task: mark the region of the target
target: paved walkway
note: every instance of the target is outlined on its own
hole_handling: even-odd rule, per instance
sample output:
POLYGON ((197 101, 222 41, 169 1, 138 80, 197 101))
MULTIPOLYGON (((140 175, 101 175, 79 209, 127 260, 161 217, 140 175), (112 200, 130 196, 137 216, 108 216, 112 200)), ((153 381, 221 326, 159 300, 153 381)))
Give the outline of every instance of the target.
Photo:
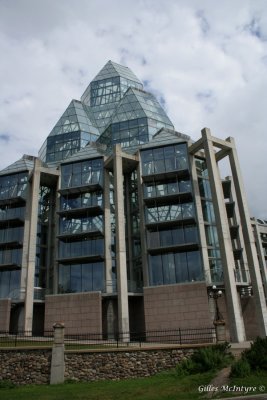
MULTIPOLYGON (((212 399, 215 394, 218 394, 218 388, 229 385, 229 380, 230 382, 229 375, 232 367, 228 367, 221 370, 217 375, 210 383, 208 387, 209 392, 206 394, 205 398, 212 399)), ((236 343, 231 343, 231 347, 230 350, 235 357, 240 357, 241 353, 246 349, 250 348, 252 342, 246 341, 248 342, 236 343)), ((267 393, 263 394, 257 394, 259 395, 253 394, 248 394, 244 396, 232 397, 228 397, 227 400, 256 400, 260 399, 267 400, 267 393)), ((216 400, 223 400, 225 399, 220 399, 216 398, 216 400)))

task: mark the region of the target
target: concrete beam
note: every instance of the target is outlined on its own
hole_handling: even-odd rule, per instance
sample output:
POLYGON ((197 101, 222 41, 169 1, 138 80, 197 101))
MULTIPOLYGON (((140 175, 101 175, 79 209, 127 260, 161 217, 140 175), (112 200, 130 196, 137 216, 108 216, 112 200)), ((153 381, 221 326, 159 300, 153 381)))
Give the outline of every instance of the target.
POLYGON ((255 298, 257 318, 261 336, 266 338, 267 334, 267 313, 266 302, 263 287, 260 271, 258 258, 255 241, 253 234, 250 217, 242 176, 234 140, 233 138, 229 138, 232 145, 232 150, 229 157, 236 194, 239 210, 245 246, 253 289, 253 294, 255 298))
POLYGON ((229 317, 229 325, 231 336, 231 340, 234 342, 241 342, 245 340, 245 333, 239 298, 236 288, 234 272, 234 266, 235 266, 230 233, 228 223, 221 180, 215 155, 212 136, 209 129, 206 128, 202 130, 202 136, 204 143, 205 154, 211 188, 217 228, 224 274, 225 287, 229 317))
MULTIPOLYGON (((116 145, 114 149, 114 186, 115 202, 116 206, 115 209, 116 231, 116 264, 117 276, 118 298, 118 323, 120 332, 129 332, 129 312, 128 299, 127 276, 126 250, 125 235, 125 219, 124 200, 123 179, 122 158, 122 154, 120 145, 116 145)), ((123 338, 123 340, 127 340, 127 338, 123 338)))

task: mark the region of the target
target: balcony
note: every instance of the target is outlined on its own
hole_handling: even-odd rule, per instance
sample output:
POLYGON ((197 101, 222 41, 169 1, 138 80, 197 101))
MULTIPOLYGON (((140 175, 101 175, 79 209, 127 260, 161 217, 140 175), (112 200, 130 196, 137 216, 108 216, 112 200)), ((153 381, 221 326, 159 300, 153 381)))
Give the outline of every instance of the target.
POLYGON ((250 285, 251 283, 250 275, 249 270, 241 269, 234 269, 235 281, 238 286, 246 285, 250 285))
POLYGON ((144 201, 146 205, 158 205, 173 204, 177 203, 178 200, 180 202, 178 203, 191 202, 192 200, 192 193, 190 192, 180 192, 173 194, 161 194, 149 197, 144 197, 144 201))
POLYGON ((185 243, 169 245, 163 245, 156 247, 150 247, 147 249, 148 253, 152 255, 163 254, 170 252, 180 252, 195 251, 199 249, 199 244, 194 242, 195 243, 185 243))
POLYGON ((210 275, 209 273, 206 273, 206 281, 208 284, 209 285, 223 285, 224 283, 224 277, 223 270, 218 268, 219 269, 214 269, 210 271, 210 275))
POLYGON ((103 189, 102 183, 98 182, 94 182, 96 183, 86 184, 82 186, 65 187, 58 190, 59 193, 63 195, 70 194, 81 194, 86 192, 90 192, 99 191, 103 189))
POLYGON ((176 170, 161 172, 160 171, 145 175, 142 176, 143 182, 152 182, 156 180, 164 180, 172 178, 189 178, 190 174, 189 169, 179 169, 181 170, 176 170))
POLYGON ((162 228, 167 227, 176 226, 180 226, 191 225, 196 224, 196 220, 194 216, 190 217, 189 217, 182 219, 165 220, 157 221, 153 221, 146 222, 146 226, 148 229, 151 228, 158 226, 162 228))
POLYGON ((58 212, 56 213, 62 217, 73 217, 71 216, 79 217, 87 215, 92 216, 99 215, 103 214, 103 210, 101 206, 97 205, 91 205, 93 206, 86 207, 74 208, 57 211, 58 212))
POLYGON ((230 201, 232 202, 227 202, 225 203, 227 215, 228 218, 232 218, 234 216, 235 202, 230 201))

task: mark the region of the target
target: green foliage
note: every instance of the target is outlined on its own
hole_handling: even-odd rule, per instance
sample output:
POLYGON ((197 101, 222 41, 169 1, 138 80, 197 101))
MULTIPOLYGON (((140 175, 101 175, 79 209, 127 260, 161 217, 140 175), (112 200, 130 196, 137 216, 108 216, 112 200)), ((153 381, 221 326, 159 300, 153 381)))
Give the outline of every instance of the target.
POLYGON ((241 358, 233 363, 231 367, 231 370, 230 377, 239 378, 243 378, 247 377, 251 374, 251 370, 250 365, 246 359, 245 358, 241 358))
POLYGON ((189 358, 181 361, 176 367, 176 371, 179 376, 185 376, 191 374, 195 372, 196 366, 192 359, 193 358, 189 358))
POLYGON ((4 380, 0 380, 0 389, 9 389, 14 388, 17 386, 14 383, 9 380, 2 379, 4 380))
POLYGON ((267 370, 267 337, 263 338, 257 337, 255 341, 252 344, 250 349, 246 350, 242 353, 242 359, 246 359, 250 365, 251 369, 267 370))
POLYGON ((215 371, 224 367, 228 365, 232 361, 233 357, 232 355, 228 353, 229 345, 228 343, 225 343, 213 346, 199 349, 195 352, 193 354, 190 359, 183 360, 182 362, 178 364, 176 368, 176 372, 181 376, 190 374, 199 373, 210 371, 215 371))

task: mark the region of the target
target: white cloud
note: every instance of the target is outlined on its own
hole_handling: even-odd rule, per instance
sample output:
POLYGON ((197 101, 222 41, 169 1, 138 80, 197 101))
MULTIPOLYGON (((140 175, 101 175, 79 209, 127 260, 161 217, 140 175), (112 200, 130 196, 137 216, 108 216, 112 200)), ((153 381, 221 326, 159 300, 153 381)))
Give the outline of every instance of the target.
POLYGON ((267 77, 267 12, 265 0, 227 0, 223 2, 188 0, 132 0, 96 1, 78 0, 74 3, 69 0, 38 0, 1 0, 0 5, 0 49, 1 53, 0 74, 1 89, 0 100, 0 168, 4 168, 25 153, 35 154, 72 98, 79 98, 90 81, 109 59, 123 63, 130 67, 140 79, 148 81, 151 89, 164 99, 168 113, 177 130, 191 135, 196 140, 204 126, 210 127, 215 136, 224 137, 235 136, 251 213, 267 219, 267 181, 265 173, 265 152, 267 117, 266 109, 267 97, 266 89, 267 77))

